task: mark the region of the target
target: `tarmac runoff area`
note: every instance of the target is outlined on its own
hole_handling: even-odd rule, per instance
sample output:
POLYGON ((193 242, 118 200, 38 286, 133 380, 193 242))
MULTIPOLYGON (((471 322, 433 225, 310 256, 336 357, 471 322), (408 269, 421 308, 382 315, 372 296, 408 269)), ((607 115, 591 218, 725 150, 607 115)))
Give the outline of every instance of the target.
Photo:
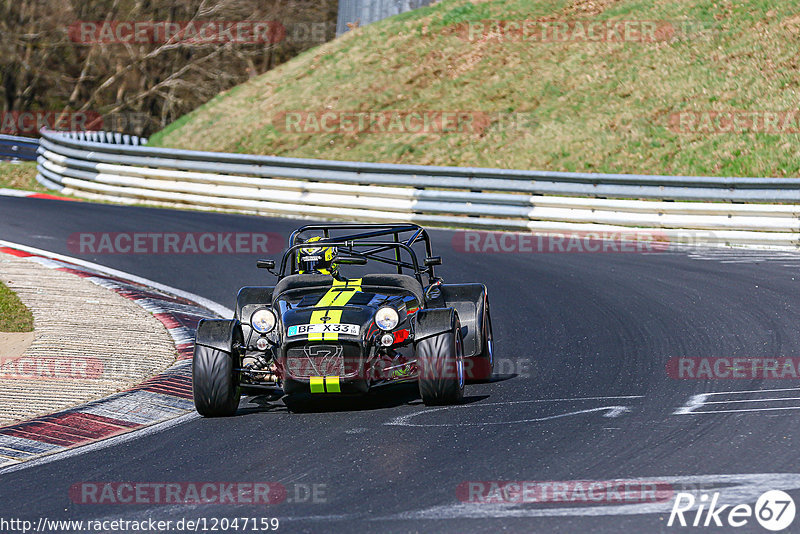
POLYGON ((164 325, 155 317, 135 302, 75 274, 47 267, 28 259, 0 253, 0 280, 10 288, 31 311, 34 317, 34 334, 0 334, 0 425, 5 425, 76 406, 129 388, 164 370, 176 361, 177 354, 174 342, 164 325))

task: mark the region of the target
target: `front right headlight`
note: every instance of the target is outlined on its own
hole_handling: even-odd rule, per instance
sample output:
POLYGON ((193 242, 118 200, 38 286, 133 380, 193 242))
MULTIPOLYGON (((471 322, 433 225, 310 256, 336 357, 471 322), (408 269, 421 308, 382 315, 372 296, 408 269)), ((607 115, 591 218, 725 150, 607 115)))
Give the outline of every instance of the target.
POLYGON ((277 322, 276 316, 270 309, 264 308, 259 308, 251 315, 250 324, 255 331, 261 334, 266 334, 270 332, 274 329, 277 322))
POLYGON ((383 307, 376 312, 375 319, 376 324, 381 330, 388 331, 394 329, 399 322, 399 316, 397 311, 390 307, 383 307))

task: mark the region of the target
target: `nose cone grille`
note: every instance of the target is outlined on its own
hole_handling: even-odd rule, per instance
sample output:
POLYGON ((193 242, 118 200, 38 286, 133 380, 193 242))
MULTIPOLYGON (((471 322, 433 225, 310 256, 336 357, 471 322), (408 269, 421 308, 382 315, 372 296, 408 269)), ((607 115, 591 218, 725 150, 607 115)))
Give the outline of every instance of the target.
POLYGON ((349 343, 331 344, 319 344, 308 343, 287 348, 286 369, 290 376, 300 378, 307 378, 313 376, 357 376, 361 364, 360 349, 358 345, 349 343))

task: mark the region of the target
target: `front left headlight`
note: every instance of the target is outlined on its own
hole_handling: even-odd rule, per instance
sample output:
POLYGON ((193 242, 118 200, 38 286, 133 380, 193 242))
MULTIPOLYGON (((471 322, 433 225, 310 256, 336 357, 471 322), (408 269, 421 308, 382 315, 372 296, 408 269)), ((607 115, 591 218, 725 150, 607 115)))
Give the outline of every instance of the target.
POLYGON ((376 324, 381 330, 388 331, 393 329, 399 324, 399 317, 398 313, 395 309, 388 307, 383 307, 376 312, 375 319, 376 324))
POLYGON ((250 324, 255 331, 261 334, 266 334, 270 332, 275 328, 277 321, 275 314, 270 309, 264 308, 259 308, 251 315, 250 324))

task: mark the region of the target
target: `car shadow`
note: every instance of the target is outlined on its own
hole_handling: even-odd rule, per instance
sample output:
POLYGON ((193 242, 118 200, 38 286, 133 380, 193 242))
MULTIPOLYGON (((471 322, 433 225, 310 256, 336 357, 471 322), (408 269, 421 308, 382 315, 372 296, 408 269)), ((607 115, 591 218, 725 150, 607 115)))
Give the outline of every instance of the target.
POLYGON ((516 378, 519 376, 516 372, 512 374, 503 374, 501 375, 495 374, 488 380, 483 383, 493 383, 500 382, 516 378))
MULTIPOLYGON (((321 413, 363 411, 367 411, 392 408, 404 405, 415 406, 424 406, 419 394, 417 383, 405 383, 383 386, 365 395, 339 396, 320 396, 308 394, 278 397, 274 395, 258 395, 251 398, 237 412, 236 416, 259 413, 321 413)), ((469 404, 489 398, 489 395, 472 395, 464 397, 463 404, 469 404)))
MULTIPOLYGON (((484 400, 490 397, 490 395, 485 394, 483 395, 476 395, 464 396, 462 402, 458 405, 465 405, 470 404, 484 400)), ((408 403, 409 405, 414 406, 425 406, 420 398, 418 400, 408 403)))
POLYGON ((376 410, 390 408, 412 403, 420 399, 417 383, 411 383, 393 384, 377 388, 366 395, 323 397, 309 394, 286 396, 282 400, 290 412, 299 413, 316 413, 376 410))

